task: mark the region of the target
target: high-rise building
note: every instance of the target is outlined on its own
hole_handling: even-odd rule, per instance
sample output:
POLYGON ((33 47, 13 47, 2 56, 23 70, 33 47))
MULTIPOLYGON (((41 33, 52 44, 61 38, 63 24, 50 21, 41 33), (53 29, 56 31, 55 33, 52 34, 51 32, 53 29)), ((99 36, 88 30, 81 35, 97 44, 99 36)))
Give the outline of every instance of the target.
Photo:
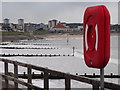
POLYGON ((48 21, 48 27, 49 29, 53 26, 52 25, 51 21, 48 21))
POLYGON ((7 18, 6 17, 3 21, 2 30, 5 31, 10 31, 11 30, 10 25, 9 19, 7 18))
POLYGON ((49 21, 48 22, 48 28, 50 29, 56 26, 58 22, 58 21, 54 19, 49 21))
POLYGON ((4 24, 7 25, 9 24, 9 19, 7 18, 4 19, 4 24))
POLYGON ((18 19, 18 26, 17 27, 18 31, 23 32, 24 32, 24 19, 18 19))
POLYGON ((22 26, 23 24, 24 26, 24 19, 18 19, 18 25, 22 26))

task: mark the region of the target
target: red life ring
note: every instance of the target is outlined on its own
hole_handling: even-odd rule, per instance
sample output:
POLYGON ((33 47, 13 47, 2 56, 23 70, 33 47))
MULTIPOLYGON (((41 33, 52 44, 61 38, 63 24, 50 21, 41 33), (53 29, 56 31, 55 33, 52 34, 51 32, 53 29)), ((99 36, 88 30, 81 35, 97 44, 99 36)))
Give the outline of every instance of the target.
POLYGON ((104 5, 102 5, 98 6, 88 7, 85 12, 84 17, 84 36, 83 34, 84 38, 84 59, 87 66, 95 68, 104 68, 107 64, 109 60, 110 56, 110 15, 107 9, 104 5))

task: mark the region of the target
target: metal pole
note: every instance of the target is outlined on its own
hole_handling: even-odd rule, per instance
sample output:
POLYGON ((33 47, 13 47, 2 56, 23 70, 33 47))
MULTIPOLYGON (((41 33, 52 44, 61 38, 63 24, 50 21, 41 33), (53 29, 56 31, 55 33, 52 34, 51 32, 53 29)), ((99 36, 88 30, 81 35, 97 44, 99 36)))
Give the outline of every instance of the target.
POLYGON ((100 71, 100 86, 101 90, 104 90, 104 68, 101 68, 100 71))

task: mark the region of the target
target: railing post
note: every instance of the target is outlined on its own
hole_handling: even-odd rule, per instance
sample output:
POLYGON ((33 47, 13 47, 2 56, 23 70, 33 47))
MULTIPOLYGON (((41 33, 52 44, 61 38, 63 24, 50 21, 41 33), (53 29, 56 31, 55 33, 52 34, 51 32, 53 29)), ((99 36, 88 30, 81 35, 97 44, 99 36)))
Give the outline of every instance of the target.
POLYGON ((94 83, 93 88, 92 90, 99 90, 99 85, 96 84, 96 86, 94 83))
MULTIPOLYGON (((18 65, 16 60, 14 63, 14 76, 17 80, 18 78, 18 65)), ((16 82, 14 82, 14 86, 17 90, 18 86, 18 83, 16 82)))
POLYGON ((99 90, 99 86, 96 82, 92 81, 92 88, 93 86, 92 90, 99 90))
MULTIPOLYGON (((8 64, 9 63, 5 62, 4 63, 5 75, 8 75, 8 64)), ((9 88, 8 81, 9 80, 5 78, 5 88, 9 88)))
MULTIPOLYGON (((30 63, 27 68, 28 78, 28 83, 32 84, 32 69, 30 63)), ((33 89, 28 87, 28 90, 32 90, 33 89)))
POLYGON ((65 90, 71 90, 71 81, 69 77, 69 74, 66 74, 65 79, 65 90))
POLYGON ((49 76, 47 71, 44 71, 44 89, 49 90, 49 76))

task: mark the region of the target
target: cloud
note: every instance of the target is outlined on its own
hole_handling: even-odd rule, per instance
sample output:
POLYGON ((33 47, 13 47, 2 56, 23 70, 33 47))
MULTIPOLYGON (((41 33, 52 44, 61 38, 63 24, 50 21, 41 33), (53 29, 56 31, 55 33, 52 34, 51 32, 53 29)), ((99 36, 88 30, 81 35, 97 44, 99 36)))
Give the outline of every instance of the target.
POLYGON ((112 22, 113 23, 117 23, 118 17, 118 4, 115 2, 100 2, 102 3, 94 2, 88 2, 90 3, 86 2, 3 2, 2 7, 3 13, 2 11, 3 18, 10 18, 10 21, 13 22, 17 23, 17 19, 22 18, 24 18, 26 23, 27 22, 40 23, 42 22, 47 24, 48 20, 53 19, 57 19, 61 21, 70 22, 82 22, 83 20, 83 15, 86 8, 87 7, 95 5, 99 5, 102 4, 106 6, 109 10, 111 14, 112 22))
POLYGON ((4 2, 116 2, 120 1, 120 0, 1 0, 4 2))

